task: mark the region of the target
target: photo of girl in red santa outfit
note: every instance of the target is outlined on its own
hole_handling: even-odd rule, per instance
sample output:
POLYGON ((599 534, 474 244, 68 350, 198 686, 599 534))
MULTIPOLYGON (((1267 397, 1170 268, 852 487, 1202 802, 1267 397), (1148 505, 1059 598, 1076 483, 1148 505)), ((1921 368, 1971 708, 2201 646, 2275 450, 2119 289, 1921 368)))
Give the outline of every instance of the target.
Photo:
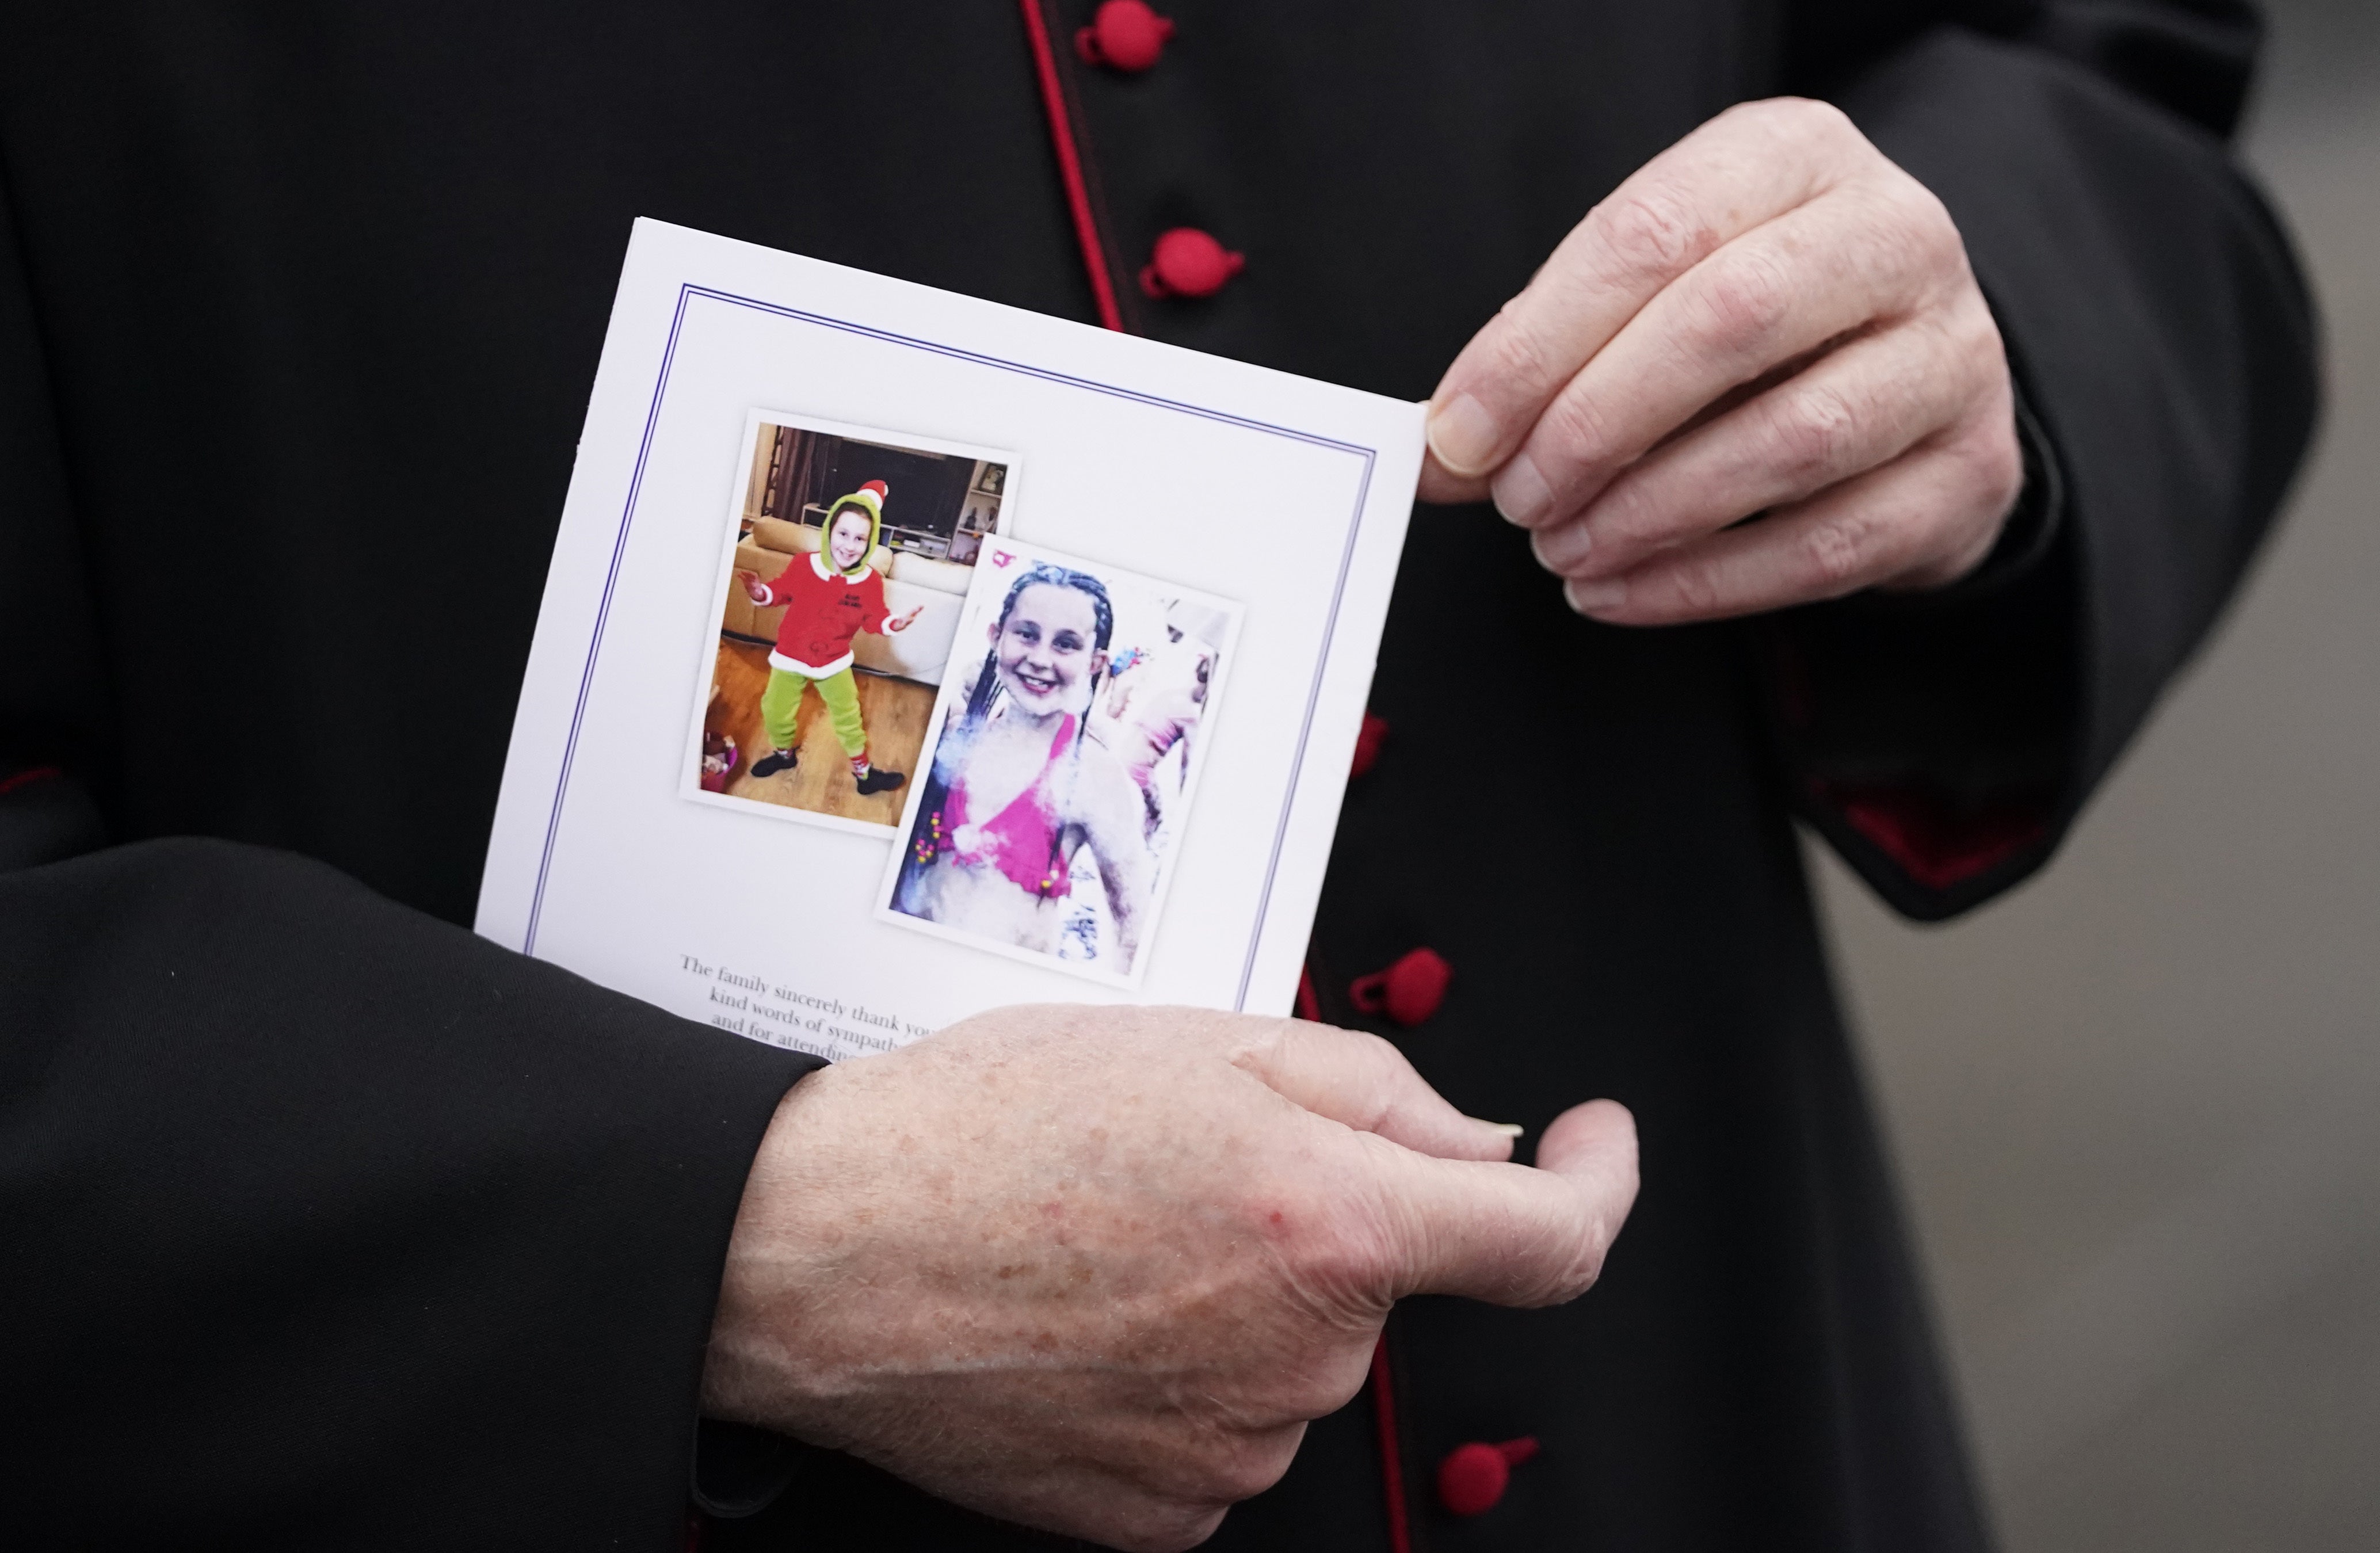
POLYGON ((880 540, 887 484, 872 479, 832 504, 820 551, 796 556, 773 581, 763 583, 756 572, 739 571, 736 576, 755 606, 786 606, 774 649, 769 653, 770 678, 759 706, 771 749, 751 765, 755 779, 791 770, 797 761, 796 719, 805 692, 815 686, 830 715, 836 738, 848 757, 856 790, 863 796, 899 787, 906 774, 872 766, 854 668, 853 639, 861 632, 897 634, 915 622, 923 606, 892 618, 886 604, 882 576, 867 563, 880 540))
POLYGON ((1014 455, 892 431, 795 419, 753 409, 725 521, 698 680, 695 722, 682 754, 681 794, 699 803, 732 805, 752 814, 878 836, 897 832, 929 745, 929 734, 984 543, 1000 534, 1014 492, 1014 455))

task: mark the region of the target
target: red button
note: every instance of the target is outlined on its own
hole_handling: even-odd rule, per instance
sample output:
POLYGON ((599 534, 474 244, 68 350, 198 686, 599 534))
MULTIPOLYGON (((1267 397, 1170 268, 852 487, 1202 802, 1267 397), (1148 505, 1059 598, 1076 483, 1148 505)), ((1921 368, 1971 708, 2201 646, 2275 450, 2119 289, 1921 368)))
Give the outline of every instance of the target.
POLYGON ((1437 1487, 1441 1504, 1451 1513, 1465 1517, 1480 1515, 1499 1504, 1509 1484, 1511 1468, 1536 1455, 1540 1447, 1535 1438, 1525 1437, 1499 1444, 1470 1442, 1458 1447, 1444 1458, 1439 1468, 1437 1487))
POLYGON ((1244 255, 1224 249, 1216 238, 1200 229, 1183 227, 1167 231, 1156 240, 1150 263, 1142 270, 1139 279, 1144 292, 1153 299, 1172 297, 1203 297, 1213 295, 1244 268, 1244 255))
POLYGON ((1376 763, 1390 728, 1387 721, 1367 712, 1363 716, 1351 769, 1351 775, 1357 778, 1365 775, 1376 763))
POLYGON ((1144 0, 1105 0, 1094 16, 1092 24, 1078 30, 1075 39, 1078 55, 1087 64, 1136 74, 1157 64, 1164 45, 1175 30, 1173 20, 1158 15, 1144 0))
POLYGON ((1359 1011, 1369 1013, 1384 1013, 1400 1025, 1412 1026, 1424 1023, 1438 1011, 1451 977, 1451 965, 1434 951, 1426 947, 1413 950, 1384 970, 1355 979, 1349 988, 1350 1000, 1359 1011))

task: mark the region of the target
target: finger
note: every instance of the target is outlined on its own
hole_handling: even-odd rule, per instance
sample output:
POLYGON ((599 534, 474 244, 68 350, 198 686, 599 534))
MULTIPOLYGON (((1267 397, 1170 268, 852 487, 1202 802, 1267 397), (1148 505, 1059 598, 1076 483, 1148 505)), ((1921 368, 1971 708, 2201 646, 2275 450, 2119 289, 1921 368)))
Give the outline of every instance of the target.
POLYGON ((1459 1160, 1501 1160, 1508 1158, 1519 1128, 1469 1118, 1429 1086, 1393 1046, 1378 1037, 1302 1021, 1275 1020, 1267 1033, 1246 1041, 1232 1053, 1232 1062, 1305 1110, 1426 1155, 1459 1160))
POLYGON ((1706 123, 1632 176, 1574 227, 1526 286, 1465 346, 1433 394, 1427 434, 1434 460, 1448 475, 1463 478, 1485 476, 1509 457, 1552 396, 1646 301, 1728 241, 1813 197, 1875 154, 1839 110, 1796 99, 1738 105, 1706 123))
POLYGON ((1869 180, 1838 188, 1730 242, 1649 301, 1552 399, 1517 453, 1490 482, 1498 508, 1510 521, 1537 528, 1577 511, 1624 468, 1729 391, 1879 320, 1897 320, 1960 277, 1965 261, 1954 227, 1913 180, 1869 180))
POLYGON ((1597 577, 1629 571, 1658 552, 1718 530, 1760 512, 1795 503, 1889 461, 1950 423, 1990 391, 1989 368, 2004 358, 1986 309, 1977 308, 1973 318, 1917 321, 1852 340, 1789 379, 1648 455, 1623 472, 1579 514, 1532 537, 1539 563, 1565 577, 1597 577))
MULTIPOLYGON (((1427 448, 1416 499, 1437 504, 1466 504, 1488 501, 1491 496, 1492 476, 1459 476, 1450 473, 1438 461, 1434 452, 1427 448)), ((1675 437, 1721 415, 1792 376, 1824 352, 1820 349, 1789 360, 1717 397, 1670 435, 1675 437)))
POLYGON ((2004 442, 1978 431, 1922 445, 1894 462, 1767 516, 1661 553, 1621 576, 1569 581, 1564 588, 1572 608, 1609 624, 1658 625, 1728 617, 1813 602, 1905 578, 1934 587, 1962 575, 1986 554, 2022 485, 2022 462, 2010 430, 2004 442))
POLYGON ((1540 1137, 1536 1153, 1536 1168, 1569 1178, 1597 1172, 1624 1172, 1630 1202, 1634 1195, 1638 1160, 1638 1147, 1633 1113, 1615 1100, 1597 1099, 1576 1106, 1558 1116, 1540 1137))
POLYGON ((1418 501, 1435 504, 1450 504, 1483 502, 1488 498, 1488 480, 1486 475, 1461 476, 1449 471, 1439 463, 1434 450, 1426 449, 1417 492, 1418 501))
POLYGON ((1540 1147, 1538 1168, 1434 1159, 1408 1152, 1384 1163, 1390 1211, 1401 1225, 1402 1265, 1393 1273, 1395 1296, 1425 1292, 1458 1294, 1510 1306, 1537 1306, 1566 1302, 1593 1285, 1637 1191, 1637 1147, 1633 1116, 1615 1101, 1597 1100, 1573 1108, 1556 1120, 1540 1147))

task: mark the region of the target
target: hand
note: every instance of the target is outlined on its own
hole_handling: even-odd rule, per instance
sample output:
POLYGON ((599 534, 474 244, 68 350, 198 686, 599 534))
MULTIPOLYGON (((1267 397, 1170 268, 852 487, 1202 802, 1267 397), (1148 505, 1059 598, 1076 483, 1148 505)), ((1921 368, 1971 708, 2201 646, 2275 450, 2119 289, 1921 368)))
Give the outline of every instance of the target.
POLYGON ((1649 625, 1737 615, 1838 596, 1861 588, 1939 587, 1967 573, 1988 552, 2022 485, 2004 346, 1948 212, 1932 194, 1885 157, 1835 108, 1803 100, 1777 100, 1730 108, 1652 161, 1585 216, 1531 282, 1463 350, 1433 396, 1423 496, 1436 502, 1493 499, 1506 517, 1532 530, 1539 562, 1562 577, 1572 607, 1609 623, 1649 625))
POLYGON ((888 622, 886 627, 887 633, 896 633, 905 629, 920 616, 923 611, 923 605, 917 605, 902 616, 888 622))
POLYGON ((739 570, 735 574, 748 597, 754 603, 766 605, 771 596, 770 591, 759 580, 756 572, 746 570, 739 570))
POLYGON ((1507 1133, 1460 1115, 1379 1038, 1296 1022, 1182 1010, 1062 1006, 999 1010, 891 1053, 840 1063, 802 1079, 781 1104, 752 1172, 735 1230, 703 1385, 706 1410, 863 1456, 942 1497, 1026 1523, 1131 1549, 1186 1549, 1211 1533, 1231 1503, 1267 1488, 1286 1470, 1305 1426, 1356 1394, 1390 1304, 1404 1294, 1439 1291, 1523 1306, 1560 1303, 1590 1286, 1636 1190, 1633 1122, 1609 1101, 1573 1108, 1548 1129, 1534 1170, 1505 1163, 1507 1133))

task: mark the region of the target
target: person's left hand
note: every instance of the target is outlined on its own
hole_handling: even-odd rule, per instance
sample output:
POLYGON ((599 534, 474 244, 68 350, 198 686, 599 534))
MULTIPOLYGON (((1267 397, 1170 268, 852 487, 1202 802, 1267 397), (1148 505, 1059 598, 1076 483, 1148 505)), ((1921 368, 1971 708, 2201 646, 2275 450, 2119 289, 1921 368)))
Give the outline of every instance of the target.
POLYGON ((1955 581, 1988 553, 2022 486, 2005 349, 1950 218, 1937 199, 1874 147, 1836 108, 1782 98, 1730 108, 1653 160, 1585 216, 1528 285, 1462 351, 1433 396, 1422 497, 1438 503, 1492 498, 1507 518, 1534 531, 1534 551, 1580 612, 1614 624, 1650 625, 1740 615, 1838 596, 1868 587, 1923 588, 1955 581))

